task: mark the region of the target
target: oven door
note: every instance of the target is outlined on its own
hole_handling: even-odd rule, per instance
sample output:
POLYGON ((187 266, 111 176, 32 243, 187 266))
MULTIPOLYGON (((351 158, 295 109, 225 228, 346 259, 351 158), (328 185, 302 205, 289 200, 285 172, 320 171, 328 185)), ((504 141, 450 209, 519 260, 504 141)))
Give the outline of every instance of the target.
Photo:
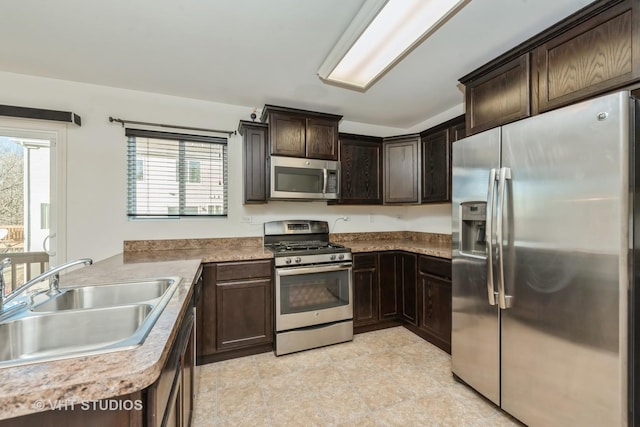
POLYGON ((283 268, 277 268, 275 273, 276 309, 276 331, 280 332, 292 329, 345 320, 353 318, 352 264, 344 264, 283 268))

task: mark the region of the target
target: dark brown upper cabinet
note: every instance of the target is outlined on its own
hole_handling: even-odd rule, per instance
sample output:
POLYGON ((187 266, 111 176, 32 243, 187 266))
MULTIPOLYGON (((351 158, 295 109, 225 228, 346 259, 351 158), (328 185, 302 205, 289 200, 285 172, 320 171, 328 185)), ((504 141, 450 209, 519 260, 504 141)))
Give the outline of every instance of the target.
POLYGON ((271 155, 333 160, 338 160, 338 124, 343 116, 308 111, 270 105, 265 105, 260 120, 269 124, 269 146, 271 155))
POLYGON ((243 198, 245 204, 267 203, 267 190, 268 170, 266 165, 266 161, 268 146, 268 125, 261 123, 245 121, 240 121, 238 132, 243 136, 243 198))
POLYGON ((465 134, 465 117, 462 115, 421 133, 421 203, 442 203, 451 201, 451 146, 454 141, 464 138, 465 134))
POLYGON ((411 204, 420 203, 420 135, 416 134, 387 138, 385 138, 383 143, 384 153, 384 204, 411 204))
POLYGON ((638 33, 638 18, 634 19, 634 8, 637 8, 637 2, 623 1, 553 38, 535 49, 533 53, 533 86, 538 95, 533 107, 535 113, 542 112, 626 85, 639 78, 640 39, 638 33))
POLYGON ((446 201, 450 200, 449 183, 450 177, 448 172, 449 168, 450 146, 449 133, 447 129, 442 130, 424 135, 421 139, 421 156, 422 166, 421 203, 446 201))
POLYGON ((467 83, 465 92, 466 100, 466 110, 467 129, 470 134, 476 133, 529 116, 530 112, 529 54, 526 53, 487 74, 467 83))
POLYGON ((382 150, 382 138, 348 134, 339 134, 339 157, 341 164, 341 197, 338 203, 343 204, 382 204, 382 161, 383 157, 382 150))
POLYGON ((640 80, 640 3, 636 0, 600 0, 594 2, 460 79, 465 86, 467 133, 472 134, 516 120, 584 100, 588 98, 630 86, 640 80))
POLYGON ((466 137, 466 122, 465 115, 461 115, 451 121, 450 132, 450 137, 452 143, 466 137))

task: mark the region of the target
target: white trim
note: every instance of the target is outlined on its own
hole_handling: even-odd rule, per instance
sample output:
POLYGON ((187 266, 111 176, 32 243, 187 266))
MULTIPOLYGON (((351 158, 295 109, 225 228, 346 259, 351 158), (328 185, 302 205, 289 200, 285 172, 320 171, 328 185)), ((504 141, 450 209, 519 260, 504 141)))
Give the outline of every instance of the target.
POLYGON ((51 140, 51 174, 50 191, 51 205, 50 218, 51 224, 55 225, 55 238, 50 239, 50 251, 54 252, 50 258, 50 266, 56 265, 66 261, 67 251, 67 216, 66 212, 67 190, 67 158, 66 154, 67 140, 67 124, 19 118, 0 117, 0 135, 12 137, 42 139, 51 140))

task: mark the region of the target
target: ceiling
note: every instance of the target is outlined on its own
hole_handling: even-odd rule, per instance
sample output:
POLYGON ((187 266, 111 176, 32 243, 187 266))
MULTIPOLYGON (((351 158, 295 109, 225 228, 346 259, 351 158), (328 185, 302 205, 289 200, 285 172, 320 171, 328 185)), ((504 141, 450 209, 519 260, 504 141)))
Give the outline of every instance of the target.
POLYGON ((4 0, 0 21, 0 70, 260 108, 266 103, 340 114, 347 120, 399 128, 410 128, 463 102, 457 79, 589 3, 585 0, 473 0, 364 93, 324 84, 316 75, 317 69, 365 0, 120 0, 98 1, 76 0, 4 0))

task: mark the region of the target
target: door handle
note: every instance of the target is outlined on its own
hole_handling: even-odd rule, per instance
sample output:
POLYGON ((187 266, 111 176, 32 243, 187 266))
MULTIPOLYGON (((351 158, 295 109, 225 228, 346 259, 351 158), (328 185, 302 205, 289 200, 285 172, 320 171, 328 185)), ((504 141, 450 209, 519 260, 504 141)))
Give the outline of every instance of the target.
POLYGON ((325 194, 327 193, 328 183, 328 171, 325 167, 323 170, 323 194, 325 194))
POLYGON ((498 248, 498 300, 500 309, 505 309, 511 307, 512 297, 507 295, 505 291, 504 268, 504 262, 503 233, 504 211, 505 189, 506 181, 511 179, 511 169, 507 167, 502 167, 499 172, 498 193, 497 219, 496 230, 496 237, 498 248))
POLYGON ((487 249, 487 288, 488 300, 490 305, 496 305, 495 292, 493 273, 493 205, 495 194, 496 168, 490 169, 488 187, 486 211, 486 225, 485 238, 487 249))
POLYGON ((54 233, 46 236, 43 241, 42 245, 44 252, 48 254, 51 258, 51 256, 55 256, 55 252, 50 252, 48 248, 47 249, 47 244, 51 239, 56 237, 56 234, 54 233))

